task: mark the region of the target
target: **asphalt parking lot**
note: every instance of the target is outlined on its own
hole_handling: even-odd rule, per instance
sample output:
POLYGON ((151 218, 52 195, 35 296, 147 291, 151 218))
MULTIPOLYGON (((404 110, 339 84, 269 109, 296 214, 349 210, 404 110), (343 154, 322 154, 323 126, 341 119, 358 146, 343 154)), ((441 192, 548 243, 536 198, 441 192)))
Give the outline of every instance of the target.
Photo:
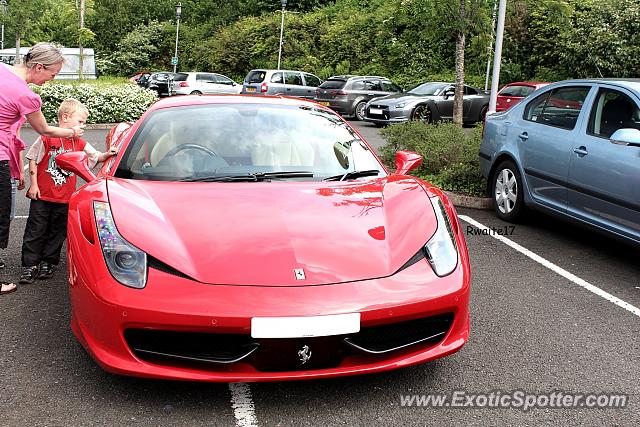
MULTIPOLYGON (((463 425, 640 425, 640 285, 640 250, 544 215, 531 215, 527 222, 510 227, 488 211, 459 208, 472 263, 471 334, 469 343, 457 354, 430 363, 381 374, 316 381, 245 384, 215 384, 159 381, 115 376, 102 371, 75 340, 69 327, 69 311, 64 264, 52 280, 21 286, 17 293, 0 297, 0 309, 4 326, 0 332, 0 424, 4 426, 179 425, 261 426, 346 425, 434 426, 463 425), (583 401, 570 408, 538 407, 491 407, 474 397, 475 407, 440 407, 402 406, 403 397, 435 394, 452 397, 456 392, 475 397, 490 394, 503 395, 517 391, 530 395, 559 393, 584 395, 607 393, 627 396, 626 408, 588 408, 583 401)), ((12 224, 10 243, 5 255, 7 265, 0 278, 18 280, 20 269, 20 247, 29 204, 23 190, 18 196, 17 217, 12 224)), ((374 126, 353 122, 376 148, 382 143, 374 126)), ((97 149, 104 149, 105 129, 86 133, 86 137, 97 149)), ((33 131, 23 133, 26 142, 33 142, 33 131)))

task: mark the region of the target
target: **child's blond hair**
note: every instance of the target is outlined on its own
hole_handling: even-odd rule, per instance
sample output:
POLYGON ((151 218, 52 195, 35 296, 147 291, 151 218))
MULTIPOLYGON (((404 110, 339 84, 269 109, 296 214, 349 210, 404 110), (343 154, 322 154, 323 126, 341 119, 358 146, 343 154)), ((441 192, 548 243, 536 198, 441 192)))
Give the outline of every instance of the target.
POLYGON ((71 115, 78 111, 84 111, 88 116, 89 112, 86 106, 76 99, 72 98, 68 98, 63 101, 60 105, 57 113, 59 122, 61 122, 63 114, 71 115))

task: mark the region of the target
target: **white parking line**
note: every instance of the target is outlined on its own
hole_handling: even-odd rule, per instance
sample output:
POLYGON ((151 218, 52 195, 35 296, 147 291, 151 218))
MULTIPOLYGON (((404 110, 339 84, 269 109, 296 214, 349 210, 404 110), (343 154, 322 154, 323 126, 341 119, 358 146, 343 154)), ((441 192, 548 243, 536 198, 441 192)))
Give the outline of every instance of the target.
POLYGON ((250 390, 249 385, 245 383, 229 383, 228 386, 230 390, 232 407, 234 410, 234 415, 236 419, 236 426, 241 427, 254 427, 258 425, 255 413, 255 409, 250 390))
POLYGON ((489 235, 506 244, 521 253, 574 283, 601 297, 630 312, 640 317, 640 308, 634 306, 620 299, 597 287, 567 271, 555 264, 536 254, 502 235, 492 233, 490 228, 465 215, 459 215, 460 219, 482 230, 487 230, 489 235))

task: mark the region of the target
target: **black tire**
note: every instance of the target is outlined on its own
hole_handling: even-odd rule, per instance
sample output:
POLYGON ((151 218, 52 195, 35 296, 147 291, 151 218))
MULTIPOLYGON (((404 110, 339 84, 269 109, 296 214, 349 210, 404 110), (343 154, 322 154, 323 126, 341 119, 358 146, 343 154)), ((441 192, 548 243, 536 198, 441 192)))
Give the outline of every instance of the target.
POLYGON ((488 106, 484 106, 481 110, 479 115, 479 119, 478 122, 483 123, 485 120, 486 114, 488 110, 488 106))
POLYGON ((411 120, 420 121, 424 123, 428 124, 433 122, 433 118, 431 109, 423 104, 416 106, 411 115, 411 120))
POLYGON ((194 95, 202 95, 202 92, 197 90, 193 91, 189 94, 194 95))
POLYGON ((366 101, 361 101, 355 106, 354 111, 354 117, 355 119, 363 122, 366 116, 366 108, 365 110, 366 105, 366 101))
POLYGON ((523 198, 523 187, 520 173, 514 162, 510 160, 504 160, 496 168, 491 178, 491 195, 493 202, 494 211, 499 218, 509 222, 516 222, 521 219, 525 210, 523 198))

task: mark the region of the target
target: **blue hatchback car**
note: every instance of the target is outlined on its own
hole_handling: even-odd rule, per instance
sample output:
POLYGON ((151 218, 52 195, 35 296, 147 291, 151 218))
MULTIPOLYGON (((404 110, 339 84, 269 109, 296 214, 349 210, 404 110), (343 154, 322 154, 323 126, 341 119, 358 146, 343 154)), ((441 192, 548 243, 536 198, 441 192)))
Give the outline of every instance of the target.
POLYGON ((515 222, 527 207, 548 211, 613 234, 640 245, 640 79, 594 79, 590 80, 571 80, 554 83, 539 89, 508 111, 487 116, 480 152, 480 162, 482 173, 486 178, 497 216, 509 222, 515 222))

